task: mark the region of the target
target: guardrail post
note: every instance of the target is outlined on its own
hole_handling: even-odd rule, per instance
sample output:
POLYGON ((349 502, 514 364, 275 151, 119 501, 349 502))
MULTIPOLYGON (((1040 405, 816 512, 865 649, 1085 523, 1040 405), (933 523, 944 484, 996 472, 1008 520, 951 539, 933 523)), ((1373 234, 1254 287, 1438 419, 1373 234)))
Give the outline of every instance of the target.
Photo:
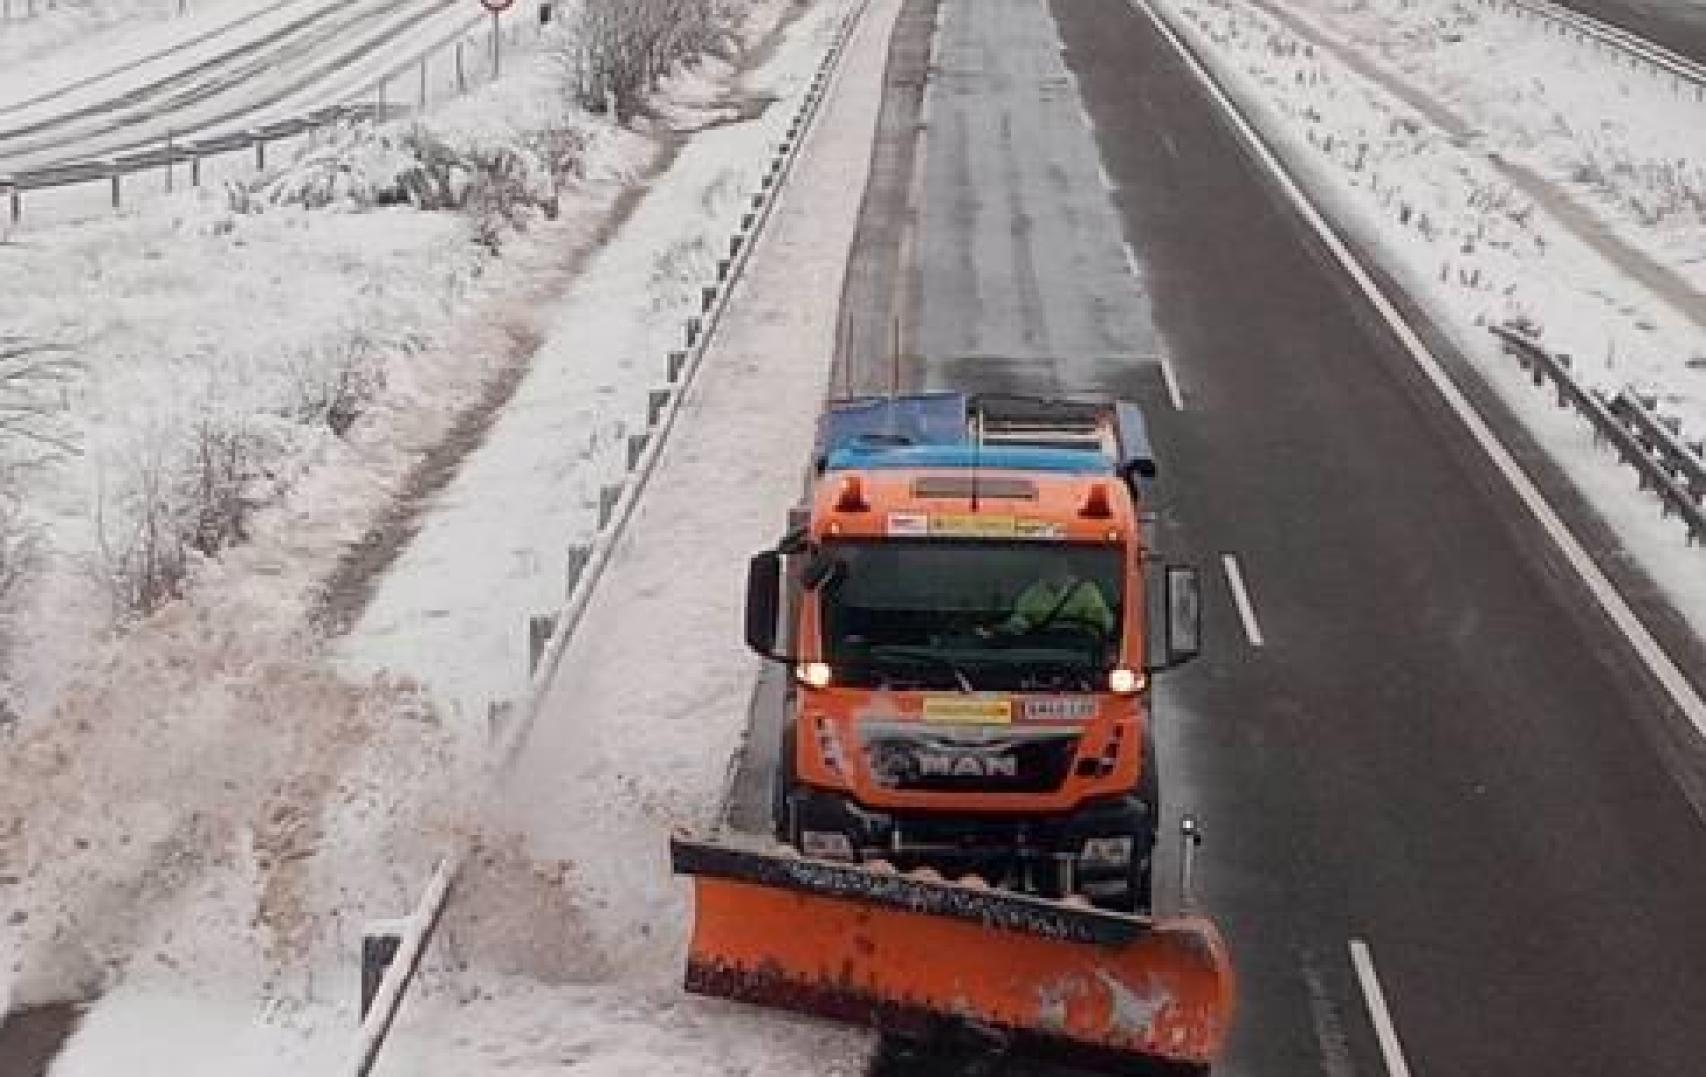
POLYGON ((192 187, 199 187, 201 183, 201 155, 192 153, 190 157, 191 181, 192 187))
POLYGON ((621 484, 607 484, 601 487, 600 493, 598 519, 598 527, 601 531, 608 525, 618 502, 620 498, 621 484))
POLYGON ((379 123, 385 120, 387 79, 381 79, 377 87, 376 116, 379 123))
POLYGON ((528 623, 529 656, 528 673, 530 678, 537 669, 545 649, 556 629, 556 616, 551 614, 537 614, 530 616, 528 623))
POLYGON ((173 134, 169 129, 166 138, 165 185, 166 193, 172 193, 174 189, 174 155, 173 134))
POLYGON ((578 544, 570 547, 567 553, 565 571, 565 598, 573 593, 583 572, 590 559, 591 552, 590 545, 578 544))
POLYGON ((455 44, 455 72, 458 95, 464 95, 467 90, 463 49, 464 43, 460 38, 455 44))
POLYGON ((666 388, 658 390, 651 390, 648 395, 648 427, 655 428, 663 412, 669 401, 671 394, 666 388))
POLYGON ((682 350, 673 350, 668 353, 667 360, 667 379, 670 384, 678 383, 686 358, 686 352, 682 350))
POLYGON ((401 944, 402 924, 397 920, 371 922, 364 927, 361 948, 361 993, 360 1016, 365 1020, 387 971, 395 958, 401 944))
POLYGON ((121 207, 121 178, 122 174, 115 165, 110 175, 111 206, 115 211, 121 207))
POLYGON ((21 214, 21 190, 10 181, 0 185, 5 187, 8 193, 10 221, 14 225, 20 222, 21 214))
POLYGON ((255 169, 258 173, 264 171, 266 166, 266 139, 259 137, 257 133, 252 133, 255 138, 254 146, 255 148, 255 169))
POLYGON ((423 55, 420 62, 419 75, 419 107, 424 110, 428 103, 428 57, 423 55))

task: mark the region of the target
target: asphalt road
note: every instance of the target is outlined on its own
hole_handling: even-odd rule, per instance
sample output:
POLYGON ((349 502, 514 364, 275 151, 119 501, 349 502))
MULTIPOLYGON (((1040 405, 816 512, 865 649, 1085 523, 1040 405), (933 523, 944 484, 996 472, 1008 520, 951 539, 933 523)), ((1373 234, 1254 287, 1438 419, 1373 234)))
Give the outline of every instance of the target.
MULTIPOLYGON (((1196 811, 1208 829, 1201 898, 1227 930, 1243 981, 1228 1075, 1387 1073, 1349 945, 1367 943, 1401 1049, 1414 1073, 1552 1077, 1698 1074, 1706 1050, 1706 830, 1682 790, 1683 766, 1665 747, 1672 710, 1454 418, 1263 182, 1147 21, 1119 0, 946 0, 928 103, 910 260, 907 386, 1111 390, 1145 403, 1161 457, 1160 532, 1167 553, 1199 563, 1210 586, 1208 657, 1163 679, 1156 693, 1166 812, 1196 811), (1236 557, 1263 641, 1253 645, 1222 574, 1223 555, 1236 557), (1186 406, 1173 411, 1149 356, 1166 352, 1186 406), (1132 243, 1142 280, 1124 279, 1120 236, 1132 243), (1096 150, 1115 190, 1100 190, 1096 150)), ((911 1058, 887 1048, 877 1073, 1047 1072, 1032 1065, 911 1058)))
POLYGON ((1706 62, 1706 4, 1698 0, 1556 0, 1561 4, 1638 34, 1679 54, 1700 62, 1706 62))

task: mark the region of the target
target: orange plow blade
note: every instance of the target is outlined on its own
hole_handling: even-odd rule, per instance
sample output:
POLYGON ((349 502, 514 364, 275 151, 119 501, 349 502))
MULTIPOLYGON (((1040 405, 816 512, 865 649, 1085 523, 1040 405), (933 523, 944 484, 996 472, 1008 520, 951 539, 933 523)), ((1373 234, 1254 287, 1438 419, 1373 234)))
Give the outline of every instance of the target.
POLYGON ((1090 1067, 1156 1075, 1205 1073, 1221 1050, 1231 1016, 1233 983, 1224 943, 1210 922, 1192 917, 1151 920, 1011 892, 676 838, 671 843, 675 871, 695 878, 696 910, 685 986, 692 992, 810 1013, 920 1038, 972 1036, 1090 1067))

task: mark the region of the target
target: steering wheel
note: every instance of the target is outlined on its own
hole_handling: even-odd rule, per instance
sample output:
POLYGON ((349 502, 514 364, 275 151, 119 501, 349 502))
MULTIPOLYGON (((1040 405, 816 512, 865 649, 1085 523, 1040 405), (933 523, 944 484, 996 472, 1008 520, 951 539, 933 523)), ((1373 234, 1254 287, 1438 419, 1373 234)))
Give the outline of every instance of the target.
POLYGON ((1020 634, 1020 638, 1043 638, 1056 635, 1070 637, 1101 648, 1108 643, 1108 635, 1100 626, 1078 618, 1063 618, 1032 626, 1020 634))

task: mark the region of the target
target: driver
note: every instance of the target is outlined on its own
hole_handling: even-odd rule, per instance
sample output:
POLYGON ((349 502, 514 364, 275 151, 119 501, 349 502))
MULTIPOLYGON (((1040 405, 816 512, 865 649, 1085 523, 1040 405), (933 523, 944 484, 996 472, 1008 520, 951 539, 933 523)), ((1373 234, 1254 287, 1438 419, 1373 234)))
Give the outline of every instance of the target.
POLYGON ((1098 586, 1091 581, 1078 578, 1063 558, 1049 558, 1038 578, 1016 596, 1010 616, 996 626, 979 628, 978 634, 986 637, 995 635, 1016 636, 1043 631, 1053 626, 1070 624, 1088 627, 1105 640, 1113 635, 1115 618, 1098 586))

